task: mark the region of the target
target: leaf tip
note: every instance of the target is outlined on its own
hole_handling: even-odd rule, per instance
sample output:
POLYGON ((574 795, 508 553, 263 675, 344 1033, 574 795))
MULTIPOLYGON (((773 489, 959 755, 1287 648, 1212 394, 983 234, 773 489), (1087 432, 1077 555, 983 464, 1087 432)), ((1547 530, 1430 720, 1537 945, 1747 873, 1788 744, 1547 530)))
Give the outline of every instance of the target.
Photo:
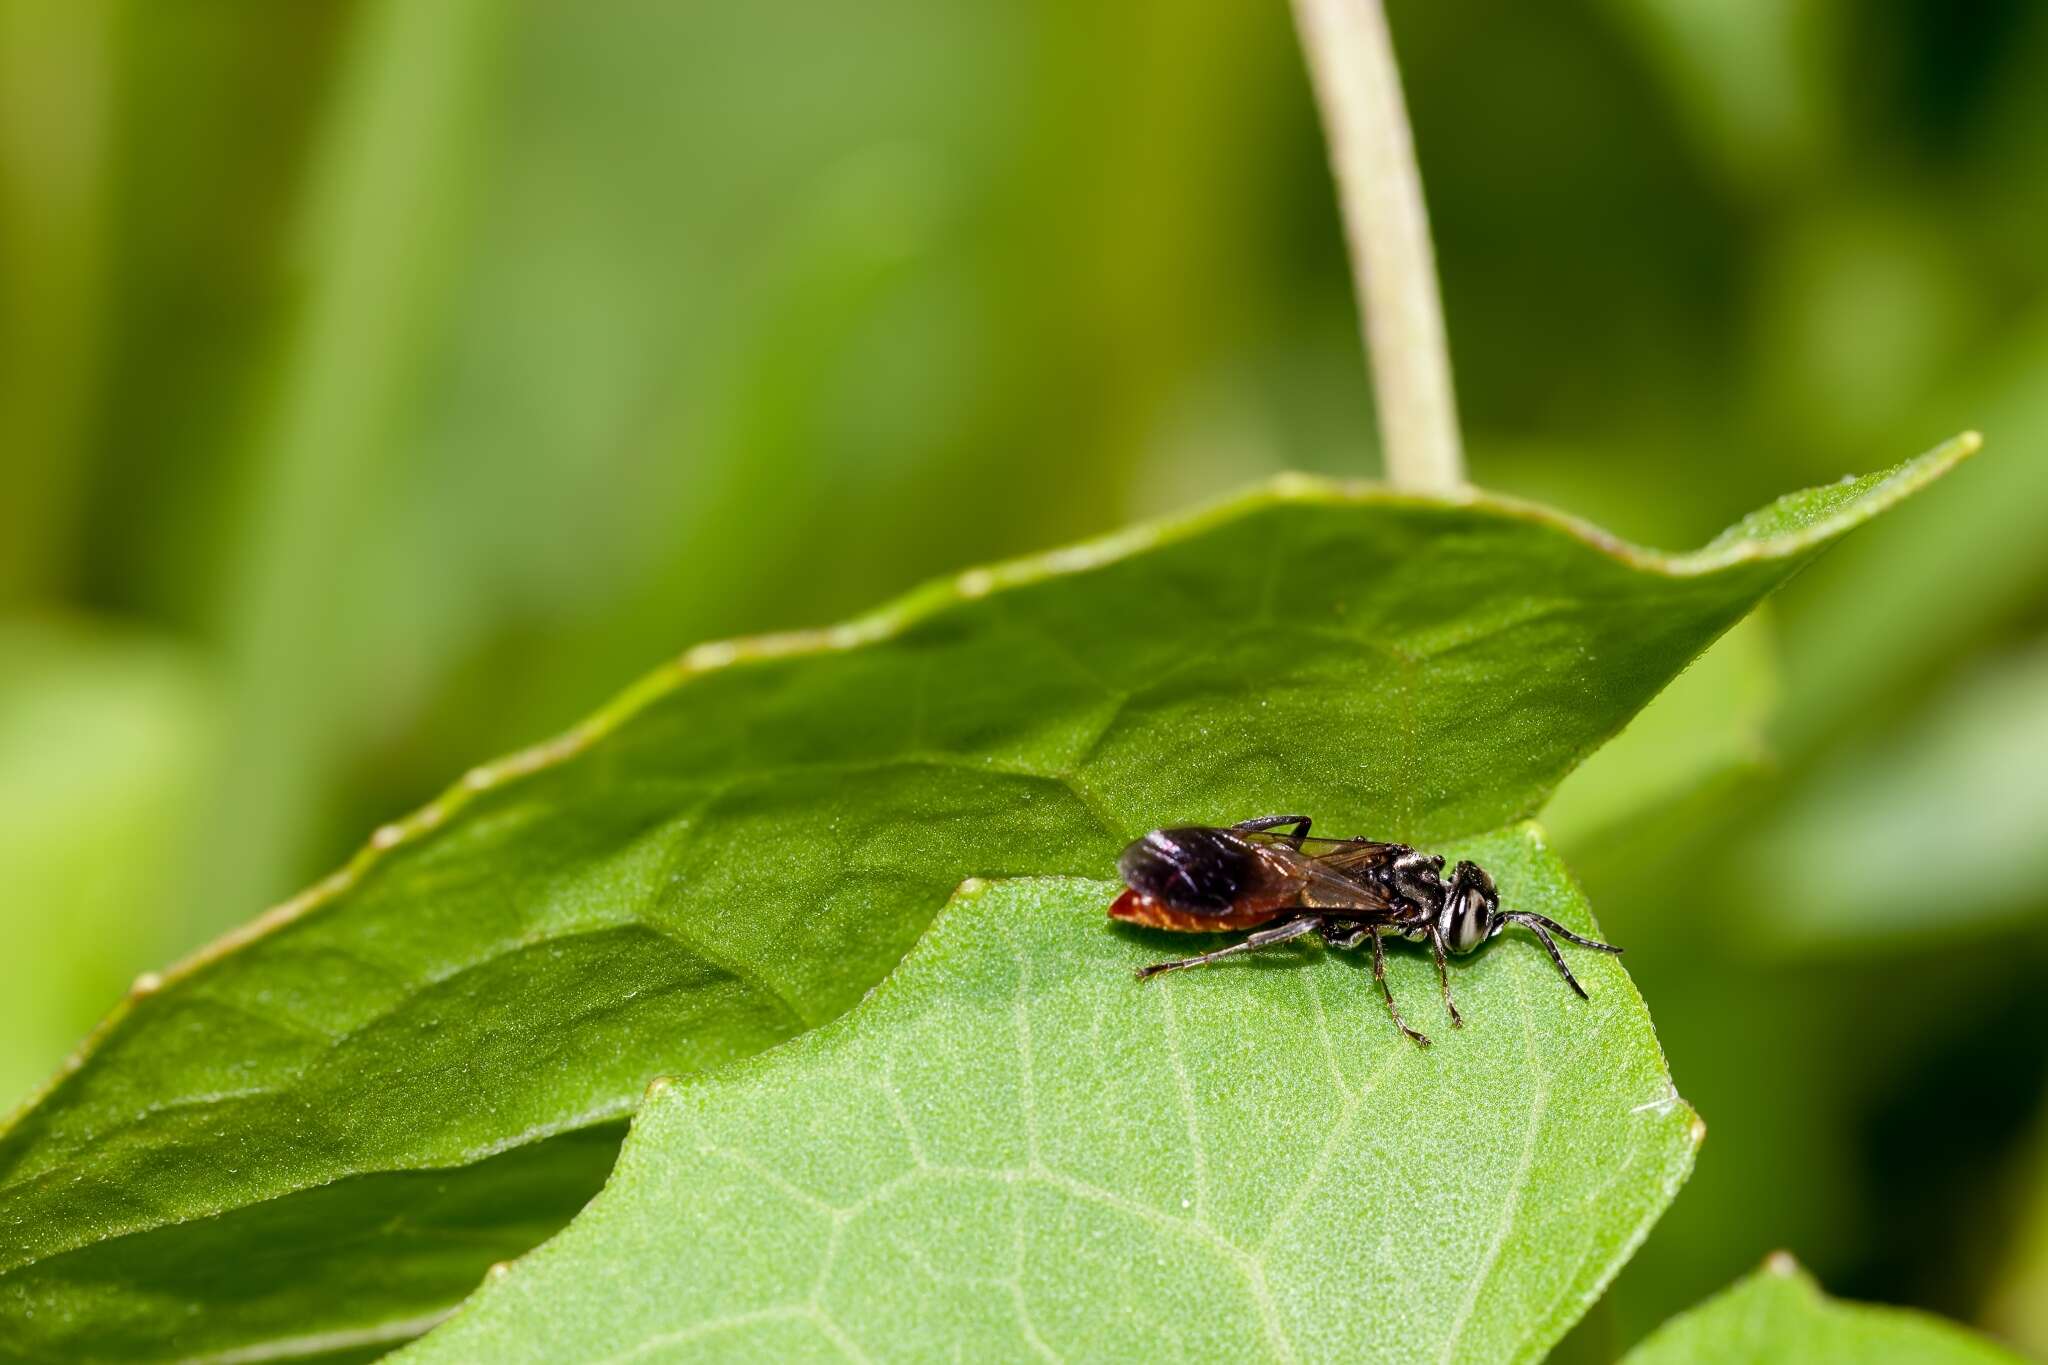
POLYGON ((1763 1268, 1769 1274, 1783 1278, 1799 1278, 1802 1273, 1800 1265, 1790 1252, 1783 1249, 1778 1249, 1771 1252, 1764 1261, 1763 1268))
POLYGON ((1983 434, 1973 428, 1959 433, 1899 467, 1894 474, 1904 486, 1899 494, 1909 493, 1947 473, 1959 464, 1980 452, 1984 444, 1983 434))
POLYGON ((1702 1116, 1694 1111, 1688 1130, 1688 1135, 1693 1147, 1697 1148, 1702 1145, 1707 1134, 1707 1126, 1702 1116))

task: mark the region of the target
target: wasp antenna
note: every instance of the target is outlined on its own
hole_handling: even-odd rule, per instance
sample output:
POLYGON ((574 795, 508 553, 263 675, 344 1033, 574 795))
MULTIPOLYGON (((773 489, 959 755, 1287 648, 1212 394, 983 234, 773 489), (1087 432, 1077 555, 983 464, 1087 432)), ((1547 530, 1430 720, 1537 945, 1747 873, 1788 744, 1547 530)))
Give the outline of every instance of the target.
POLYGON ((1504 917, 1524 923, 1534 929, 1540 927, 1578 945, 1619 956, 1624 950, 1620 947, 1584 937, 1571 931, 1555 921, 1533 912, 1506 912, 1504 917))

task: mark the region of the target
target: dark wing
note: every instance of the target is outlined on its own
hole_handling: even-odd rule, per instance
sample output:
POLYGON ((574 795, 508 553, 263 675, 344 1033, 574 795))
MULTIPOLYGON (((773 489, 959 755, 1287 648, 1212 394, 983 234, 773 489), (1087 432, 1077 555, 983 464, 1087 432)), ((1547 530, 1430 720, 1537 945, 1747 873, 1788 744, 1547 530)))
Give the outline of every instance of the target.
POLYGON ((1299 902, 1304 908, 1357 911, 1366 916, 1392 908, 1392 892, 1372 875, 1391 864, 1400 846, 1364 839, 1295 838, 1266 831, 1238 832, 1239 836, 1258 846, 1268 863, 1299 885, 1299 902))
POLYGON ((1403 845, 1364 839, 1346 839, 1310 837, 1300 839, 1270 831, 1232 831, 1239 837, 1266 848, 1276 848, 1301 855, 1341 874, 1366 873, 1391 865, 1397 855, 1405 850, 1403 845))

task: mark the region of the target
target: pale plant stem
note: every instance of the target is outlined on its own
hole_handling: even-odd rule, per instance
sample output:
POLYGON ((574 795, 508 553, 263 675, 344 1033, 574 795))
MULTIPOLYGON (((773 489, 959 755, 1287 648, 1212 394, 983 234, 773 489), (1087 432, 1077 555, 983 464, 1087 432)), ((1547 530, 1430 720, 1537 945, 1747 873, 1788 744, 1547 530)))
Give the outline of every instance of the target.
POLYGON ((1427 492, 1453 492, 1464 486, 1463 458, 1428 222, 1399 77, 1381 0, 1293 0, 1296 23, 1323 122, 1340 201, 1375 391, 1387 479, 1397 487, 1427 492))

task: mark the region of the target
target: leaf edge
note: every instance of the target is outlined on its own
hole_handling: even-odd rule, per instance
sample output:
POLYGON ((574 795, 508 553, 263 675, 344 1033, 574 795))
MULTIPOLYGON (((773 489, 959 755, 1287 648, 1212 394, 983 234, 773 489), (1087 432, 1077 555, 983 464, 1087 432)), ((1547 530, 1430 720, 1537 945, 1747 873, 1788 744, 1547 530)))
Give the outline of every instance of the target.
POLYGON ((1295 503, 1479 510, 1564 534, 1626 567, 1675 579, 1699 577, 1763 560, 1786 558, 1823 546, 1909 497, 1982 449, 1981 434, 1968 430, 1893 468, 1851 501, 1793 533, 1760 539, 1730 538, 1741 522, 1698 550, 1674 554, 1636 545, 1587 521, 1536 502, 1468 486, 1451 494, 1422 494, 1371 481, 1286 473, 1187 512, 1128 527, 1095 538, 929 581, 870 612, 838 625, 702 643, 646 673, 586 718, 550 739, 471 768, 443 792, 409 814, 381 825, 345 863, 310 886, 158 971, 144 972, 54 1072, 0 1119, 1 1140, 87 1063, 140 1001, 243 947, 332 904, 366 878, 391 850, 431 834, 479 796, 576 758, 655 702, 698 676, 740 664, 843 651, 894 638, 948 607, 1000 592, 1091 570, 1194 535, 1258 509, 1295 503))

